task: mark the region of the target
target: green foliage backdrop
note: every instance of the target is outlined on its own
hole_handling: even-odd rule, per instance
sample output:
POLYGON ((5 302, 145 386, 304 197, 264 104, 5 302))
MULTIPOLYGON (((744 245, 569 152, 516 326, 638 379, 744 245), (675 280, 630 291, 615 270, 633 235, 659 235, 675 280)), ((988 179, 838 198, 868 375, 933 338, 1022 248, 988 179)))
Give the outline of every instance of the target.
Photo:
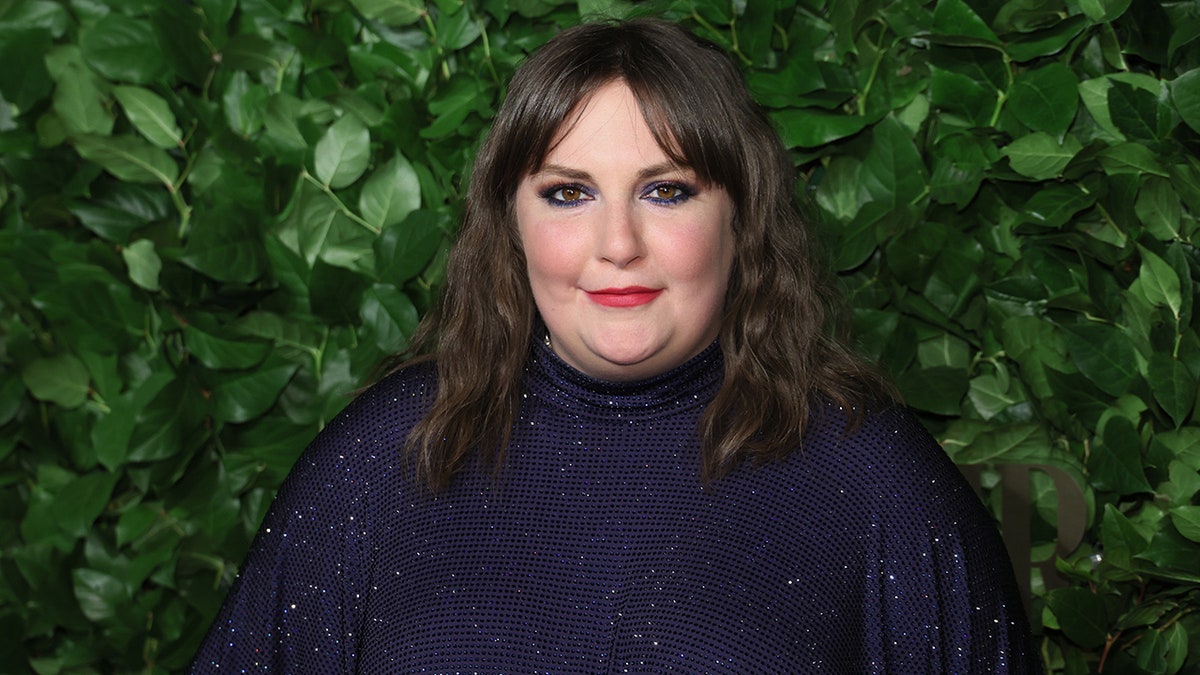
MULTIPOLYGON (((384 355, 402 349, 440 281, 472 152, 521 57, 584 13, 628 13, 634 6, 610 0, 438 0, 0 0, 0 635, 0 673, 161 673, 181 670, 213 615, 271 495, 300 450, 384 355)), ((802 192, 849 292, 862 349, 888 367, 913 405, 959 463, 1035 463, 1057 467, 1080 481, 1089 510, 1089 529, 1080 548, 1056 563, 1071 584, 1051 590, 1036 581, 1033 619, 1051 672, 1200 672, 1200 450, 1197 216, 1200 212, 1200 4, 1145 0, 697 0, 636 8, 676 19, 730 49, 794 153, 802 192)), ((1049 478, 1034 472, 1034 556, 1052 557, 1056 502, 1049 478)))

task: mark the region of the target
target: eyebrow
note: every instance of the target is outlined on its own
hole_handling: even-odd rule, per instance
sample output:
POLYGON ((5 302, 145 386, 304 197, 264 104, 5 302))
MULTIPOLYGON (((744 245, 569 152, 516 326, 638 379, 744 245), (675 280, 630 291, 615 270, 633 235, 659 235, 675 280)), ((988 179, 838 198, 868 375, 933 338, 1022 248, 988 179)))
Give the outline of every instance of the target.
MULTIPOLYGON (((568 179, 589 182, 594 179, 589 172, 578 169, 557 164, 544 164, 541 169, 532 176, 542 176, 548 174, 553 174, 568 179)), ((663 162, 640 169, 636 179, 640 182, 666 173, 686 171, 691 170, 670 162, 663 162)))

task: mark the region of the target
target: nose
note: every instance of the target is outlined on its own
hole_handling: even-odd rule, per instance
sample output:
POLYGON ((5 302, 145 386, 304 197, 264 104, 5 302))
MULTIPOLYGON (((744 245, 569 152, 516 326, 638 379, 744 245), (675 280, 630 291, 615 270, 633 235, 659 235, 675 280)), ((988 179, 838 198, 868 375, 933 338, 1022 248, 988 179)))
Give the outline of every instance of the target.
POLYGON ((626 203, 610 204, 603 216, 604 221, 599 229, 597 247, 598 257, 620 268, 625 267, 639 259, 644 255, 640 218, 634 206, 626 203))

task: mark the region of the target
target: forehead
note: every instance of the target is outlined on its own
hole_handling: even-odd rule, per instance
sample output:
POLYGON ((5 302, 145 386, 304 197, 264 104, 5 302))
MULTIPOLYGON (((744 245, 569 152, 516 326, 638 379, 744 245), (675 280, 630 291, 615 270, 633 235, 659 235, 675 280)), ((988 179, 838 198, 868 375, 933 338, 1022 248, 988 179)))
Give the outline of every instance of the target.
POLYGON ((647 108, 624 80, 616 79, 603 84, 582 98, 571 110, 552 135, 544 155, 532 162, 528 173, 533 174, 540 172, 545 164, 560 164, 571 161, 598 160, 607 159, 611 162, 638 161, 644 163, 667 164, 680 168, 689 168, 689 163, 675 141, 666 123, 652 124, 647 120, 647 108))
POLYGON ((604 85, 579 103, 556 132, 543 163, 580 162, 603 161, 611 165, 641 160, 652 160, 660 163, 667 156, 659 145, 643 116, 640 104, 629 87, 622 82, 618 81, 604 85))

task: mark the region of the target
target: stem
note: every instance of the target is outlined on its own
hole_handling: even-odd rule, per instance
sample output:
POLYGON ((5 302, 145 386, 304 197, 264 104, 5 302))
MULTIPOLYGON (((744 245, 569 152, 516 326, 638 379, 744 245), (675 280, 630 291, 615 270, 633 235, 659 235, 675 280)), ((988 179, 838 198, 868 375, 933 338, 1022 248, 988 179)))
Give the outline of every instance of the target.
POLYGON ((923 188, 922 192, 918 194, 911 200, 910 199, 909 205, 916 205, 920 201, 926 197, 930 192, 930 187, 927 183, 923 188))
MULTIPOLYGON (((715 29, 715 27, 700 15, 697 11, 693 11, 691 18, 704 28, 710 35, 713 40, 718 43, 724 43, 725 41, 721 39, 721 33, 715 29)), ((752 62, 742 53, 737 49, 736 40, 736 33, 731 30, 733 37, 733 42, 724 44, 728 49, 738 56, 745 66, 752 65, 752 62)))
POLYGON ((1002 49, 1000 52, 1004 62, 1004 70, 1006 78, 1006 85, 1003 91, 998 92, 997 102, 988 126, 993 128, 997 125, 999 117, 1006 102, 1007 98, 1006 92, 1010 91, 1012 87, 1014 79, 1012 71, 1012 60, 1002 49))
POLYGON ((303 178, 317 187, 331 199, 333 200, 340 212, 353 222, 363 227, 374 234, 379 235, 382 228, 377 228, 363 219, 347 207, 336 195, 328 185, 322 183, 310 174, 304 169, 302 173, 303 178))
POLYGON ((479 25, 481 38, 484 52, 484 60, 488 67, 494 82, 498 85, 503 85, 494 64, 490 47, 490 41, 483 21, 476 19, 476 21, 479 25))
POLYGON ((283 78, 287 68, 296 57, 296 51, 292 51, 286 62, 277 65, 277 72, 275 84, 275 93, 282 93, 283 78))
POLYGON ((1120 636, 1120 631, 1115 635, 1107 636, 1104 648, 1097 669, 1097 673, 1103 673, 1105 664, 1112 648, 1120 636))
POLYGON ((319 386, 322 377, 322 371, 323 355, 328 343, 330 332, 329 326, 325 326, 322 333, 321 343, 318 348, 312 350, 314 365, 314 376, 319 386))
MULTIPOLYGON (((888 28, 883 22, 879 21, 881 30, 876 46, 876 56, 872 65, 868 79, 857 101, 857 113, 860 117, 865 116, 865 109, 867 99, 875 81, 885 53, 883 46, 884 41, 888 28)), ((887 48, 890 50, 894 43, 887 48)))
POLYGON ((437 34, 437 30, 435 25, 428 10, 426 10, 422 13, 422 17, 430 33, 431 41, 436 41, 437 34))
POLYGON ((782 44, 782 51, 785 55, 789 47, 789 42, 787 33, 779 23, 773 23, 774 30, 779 34, 782 44))
POLYGON ((180 222, 177 235, 180 239, 184 239, 190 226, 190 217, 192 212, 192 208, 184 199, 179 188, 169 190, 172 201, 180 215, 180 222))

